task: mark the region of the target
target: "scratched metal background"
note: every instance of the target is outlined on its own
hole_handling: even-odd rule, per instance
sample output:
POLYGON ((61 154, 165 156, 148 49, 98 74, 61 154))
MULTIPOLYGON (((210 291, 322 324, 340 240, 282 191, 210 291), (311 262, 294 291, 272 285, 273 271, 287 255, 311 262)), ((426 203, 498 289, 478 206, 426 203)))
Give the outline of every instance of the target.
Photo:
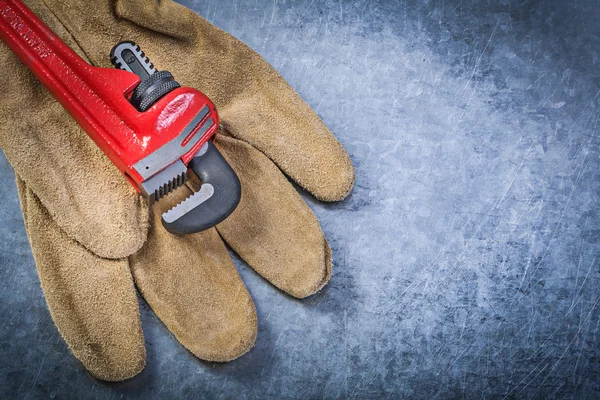
POLYGON ((42 296, 20 214, 10 165, 1 157, 0 266, 0 398, 254 398, 600 398, 600 323, 599 108, 600 6, 596 1, 530 0, 475 1, 417 1, 201 0, 184 2, 261 53, 315 109, 349 151, 357 169, 357 184, 351 197, 341 204, 323 205, 305 196, 319 217, 335 254, 334 276, 325 291, 303 302, 282 295, 241 263, 237 263, 257 305, 261 328, 255 350, 228 365, 200 362, 184 350, 141 301, 149 365, 139 377, 119 385, 94 381, 70 354, 51 321, 42 296))

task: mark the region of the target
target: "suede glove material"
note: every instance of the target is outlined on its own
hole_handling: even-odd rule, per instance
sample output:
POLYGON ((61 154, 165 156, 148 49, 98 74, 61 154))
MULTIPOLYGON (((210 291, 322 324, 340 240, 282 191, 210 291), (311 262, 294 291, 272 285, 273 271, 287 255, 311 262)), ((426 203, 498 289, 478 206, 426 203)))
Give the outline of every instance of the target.
POLYGON ((86 61, 97 66, 110 67, 109 50, 121 40, 132 40, 139 44, 157 67, 170 70, 181 84, 202 90, 216 103, 222 122, 216 145, 240 177, 242 192, 241 204, 227 220, 207 232, 179 237, 167 233, 160 223, 160 213, 191 194, 185 187, 159 201, 151 210, 106 157, 5 45, 0 44, 0 65, 15 74, 0 76, 0 145, 15 169, 26 227, 44 294, 55 324, 77 358, 93 375, 106 380, 123 380, 140 372, 145 363, 145 350, 135 291, 135 286, 162 321, 184 346, 201 359, 228 362, 252 348, 258 328, 255 307, 229 256, 223 240, 263 277, 288 294, 300 298, 313 294, 326 284, 331 274, 331 252, 314 215, 283 174, 323 201, 339 201, 349 194, 354 181, 354 170, 346 152, 325 125, 287 83, 254 51, 188 9, 170 1, 114 0, 83 1, 31 0, 25 3, 86 61))

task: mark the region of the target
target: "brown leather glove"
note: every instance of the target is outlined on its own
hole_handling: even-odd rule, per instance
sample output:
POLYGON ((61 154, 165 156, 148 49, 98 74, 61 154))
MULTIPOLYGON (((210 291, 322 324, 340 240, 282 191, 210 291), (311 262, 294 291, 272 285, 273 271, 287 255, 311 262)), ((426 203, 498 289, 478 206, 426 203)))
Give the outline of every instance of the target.
POLYGON ((265 61, 251 49, 186 8, 170 1, 112 0, 83 1, 32 0, 25 3, 84 59, 96 66, 110 67, 109 51, 120 40, 135 40, 159 67, 170 70, 182 85, 194 87, 206 93, 216 104, 223 122, 215 144, 237 173, 242 184, 242 200, 235 212, 215 229, 181 237, 171 235, 160 225, 160 212, 190 194, 183 188, 157 203, 153 213, 113 165, 5 45, 0 45, 0 65, 14 74, 0 76, 0 145, 16 171, 25 223, 48 306, 55 323, 77 358, 97 377, 107 380, 123 380, 140 372, 146 361, 135 287, 180 342, 200 359, 228 362, 252 348, 257 330, 255 307, 226 250, 223 240, 260 274, 283 291, 300 298, 313 294, 325 285, 331 274, 331 252, 315 217, 281 171, 322 201, 337 201, 348 195, 354 182, 354 170, 346 152, 318 117, 265 61))

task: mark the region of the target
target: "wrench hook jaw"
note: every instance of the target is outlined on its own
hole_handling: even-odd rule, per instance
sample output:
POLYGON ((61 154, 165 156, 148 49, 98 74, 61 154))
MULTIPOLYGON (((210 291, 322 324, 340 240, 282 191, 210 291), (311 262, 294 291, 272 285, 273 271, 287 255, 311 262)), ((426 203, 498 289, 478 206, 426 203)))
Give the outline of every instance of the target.
POLYGON ((237 175, 215 146, 212 139, 205 144, 191 161, 188 166, 200 180, 202 184, 200 190, 162 215, 162 223, 165 229, 171 233, 181 235, 199 232, 209 229, 225 220, 237 207, 241 198, 241 185, 237 175))

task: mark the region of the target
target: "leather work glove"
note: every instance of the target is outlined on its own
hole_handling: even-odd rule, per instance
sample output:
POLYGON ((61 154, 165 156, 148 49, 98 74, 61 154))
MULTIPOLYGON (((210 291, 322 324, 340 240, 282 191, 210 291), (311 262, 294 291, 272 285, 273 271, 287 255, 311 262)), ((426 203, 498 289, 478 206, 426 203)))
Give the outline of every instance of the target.
POLYGON ((25 224, 47 304, 55 324, 72 351, 91 373, 102 380, 120 381, 138 374, 145 366, 145 349, 135 287, 179 342, 202 360, 225 361, 237 358, 253 346, 257 331, 257 311, 227 251, 224 241, 257 272, 282 291, 300 299, 321 290, 331 276, 331 250, 311 209, 305 204, 284 174, 322 201, 339 201, 347 196, 353 185, 355 173, 348 155, 324 124, 285 81, 254 51, 183 6, 164 0, 30 0, 24 2, 82 57, 95 66, 110 67, 109 52, 121 40, 135 40, 158 67, 170 70, 181 85, 197 88, 209 96, 217 106, 222 122, 215 144, 239 176, 242 186, 242 200, 234 213, 217 227, 194 235, 175 236, 167 232, 160 223, 160 214, 191 193, 184 187, 156 203, 152 211, 108 159, 4 44, 0 44, 0 66, 12 74, 0 74, 0 144, 16 173, 25 224))

